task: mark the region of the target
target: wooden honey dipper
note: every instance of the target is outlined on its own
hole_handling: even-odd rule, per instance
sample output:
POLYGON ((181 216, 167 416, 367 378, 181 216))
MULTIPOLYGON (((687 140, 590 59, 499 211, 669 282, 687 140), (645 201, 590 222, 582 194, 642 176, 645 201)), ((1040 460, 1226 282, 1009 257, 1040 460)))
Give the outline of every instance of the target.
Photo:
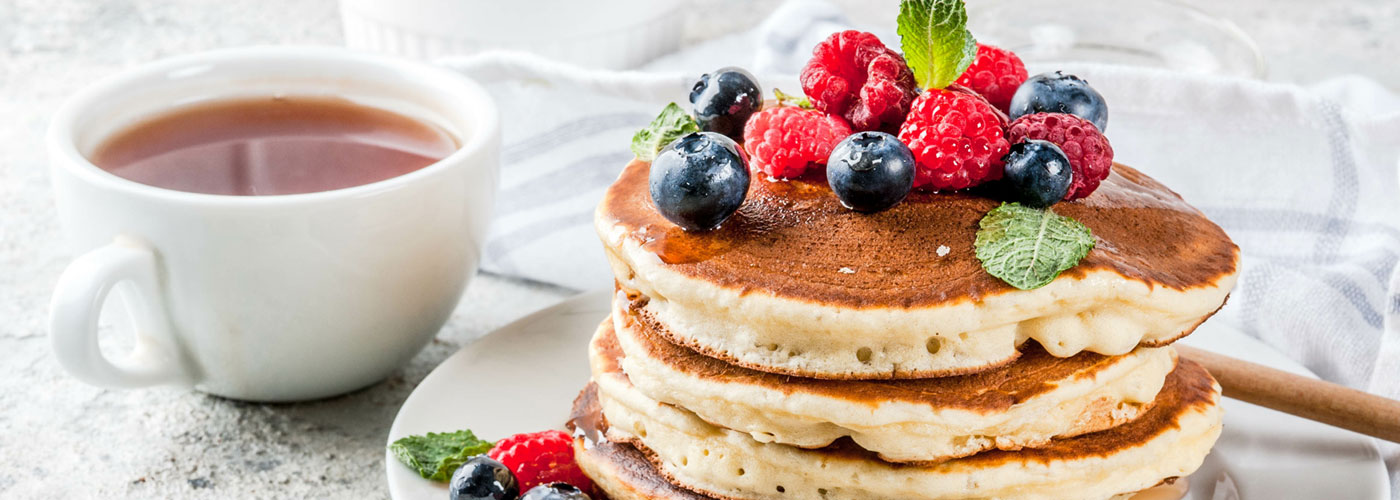
POLYGON ((1184 345, 1175 345, 1180 355, 1203 365, 1220 384, 1225 396, 1297 416, 1393 442, 1400 443, 1400 402, 1335 384, 1306 377, 1184 345))

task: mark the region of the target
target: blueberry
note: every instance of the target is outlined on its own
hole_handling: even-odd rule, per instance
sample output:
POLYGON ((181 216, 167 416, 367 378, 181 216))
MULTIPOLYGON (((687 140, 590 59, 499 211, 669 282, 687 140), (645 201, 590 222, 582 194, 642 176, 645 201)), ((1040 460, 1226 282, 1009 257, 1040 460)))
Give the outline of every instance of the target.
POLYGON ((745 123, 762 105, 763 97, 755 78, 745 70, 734 67, 726 67, 701 76, 695 84, 690 94, 693 114, 702 130, 719 133, 735 139, 741 139, 745 123))
POLYGON ((1057 145, 1048 141, 1032 139, 1012 145, 1007 155, 1002 158, 1005 163, 1003 184, 1010 198, 1024 205, 1039 208, 1047 207, 1063 199, 1066 195, 1071 184, 1073 173, 1069 159, 1057 145))
POLYGON ((700 132, 687 135, 673 142, 661 151, 651 164, 649 176, 650 194, 658 210, 664 217, 688 231, 706 231, 716 228, 736 211, 744 201, 750 181, 750 174, 737 144, 725 136, 711 132, 700 132))
POLYGON ((1043 73, 1027 79, 1017 90, 1013 96, 1009 107, 1011 120, 1024 115, 1041 112, 1073 114, 1091 122, 1102 132, 1106 131, 1108 112, 1106 103, 1102 95, 1081 78, 1057 71, 1052 73, 1043 73))
POLYGON ((469 459, 454 472, 449 487, 451 500, 514 500, 519 494, 519 487, 516 479, 510 470, 500 462, 485 455, 479 455, 469 459))
POLYGON ((911 190, 915 174, 915 161, 909 148, 892 135, 884 132, 864 131, 848 136, 834 148, 827 161, 827 178, 829 184, 844 206, 860 212, 876 212, 884 210, 902 201, 911 190))
POLYGON ((559 482, 538 485, 532 488, 523 495, 519 500, 591 500, 590 496, 585 493, 575 486, 565 483, 559 482))

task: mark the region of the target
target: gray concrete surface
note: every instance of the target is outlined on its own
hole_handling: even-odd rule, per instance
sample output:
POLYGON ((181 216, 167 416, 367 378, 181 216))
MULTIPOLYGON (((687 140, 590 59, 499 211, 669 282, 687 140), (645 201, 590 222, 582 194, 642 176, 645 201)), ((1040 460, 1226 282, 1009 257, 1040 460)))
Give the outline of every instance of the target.
MULTIPOLYGON (((573 291, 478 275, 450 323, 430 346, 393 377, 366 390, 323 401, 283 406, 241 403, 174 389, 111 391, 92 388, 68 378, 51 358, 44 324, 50 288, 70 258, 59 238, 40 139, 49 115, 65 96, 98 77, 163 56, 228 46, 294 43, 339 44, 341 31, 333 0, 197 0, 0 0, 0 499, 49 498, 384 498, 382 443, 397 408, 419 380, 461 345, 523 314, 567 297, 573 291)), ((1275 80, 1307 83, 1342 73, 1361 73, 1400 90, 1400 1, 1376 0, 1325 2, 1268 0, 1198 1, 1205 7, 1235 20, 1262 43, 1275 80)), ((704 0, 688 11, 686 40, 694 41, 747 27, 760 20, 778 1, 704 0)), ((879 11, 857 0, 842 1, 858 20, 879 11)))

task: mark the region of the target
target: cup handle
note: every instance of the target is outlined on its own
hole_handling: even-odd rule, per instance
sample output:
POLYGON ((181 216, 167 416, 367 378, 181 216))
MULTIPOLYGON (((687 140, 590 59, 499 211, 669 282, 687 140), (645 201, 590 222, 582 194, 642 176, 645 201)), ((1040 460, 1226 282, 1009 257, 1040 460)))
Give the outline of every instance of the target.
POLYGON ((160 288, 156 255, 149 245, 134 238, 119 236, 114 242, 86 253, 73 262, 60 277, 51 305, 49 321, 52 345, 58 362, 76 378, 93 385, 111 388, 131 388, 167 384, 190 385, 193 379, 192 371, 172 333, 169 316, 160 288), (132 319, 135 345, 128 355, 118 359, 110 359, 102 353, 99 344, 98 320, 110 292, 122 282, 131 286, 119 289, 132 319))

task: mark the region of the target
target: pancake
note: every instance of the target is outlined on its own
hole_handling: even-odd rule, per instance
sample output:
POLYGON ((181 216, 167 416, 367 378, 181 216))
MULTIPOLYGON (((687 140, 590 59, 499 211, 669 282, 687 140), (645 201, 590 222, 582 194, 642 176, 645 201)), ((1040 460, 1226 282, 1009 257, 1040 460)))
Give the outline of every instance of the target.
POLYGON ((623 310, 614 310, 613 321, 604 321, 592 343, 595 371, 616 371, 618 362, 636 389, 649 398, 690 410, 709 423, 745 433, 759 442, 772 442, 817 449, 846 437, 890 462, 914 463, 942 461, 991 449, 1013 450, 1043 445, 1052 438, 1076 436, 1121 425, 1147 411, 1177 360, 1173 348, 1140 348, 1116 358, 1085 352, 1069 358, 1056 358, 1030 342, 1021 358, 1011 365, 975 375, 917 380, 885 381, 835 381, 789 377, 736 367, 668 342, 623 310))
POLYGON ((1054 356, 1067 357, 1085 351, 1109 355, 1125 354, 1140 345, 1161 347, 1187 334, 1222 305, 1237 276, 1238 249, 1218 226, 1161 184, 1127 166, 1117 165, 1093 196, 1053 206, 1057 213, 1075 218, 1093 230, 1097 245, 1084 260, 1048 285, 1034 290, 1018 290, 983 271, 972 245, 981 217, 1001 202, 967 193, 916 193, 887 211, 867 215, 845 209, 820 178, 785 181, 755 180, 740 210, 717 230, 695 233, 682 231, 656 212, 648 191, 649 164, 633 160, 604 195, 594 220, 620 287, 641 294, 639 313, 664 326, 671 340, 732 363, 767 372, 827 379, 880 379, 921 378, 971 373, 1012 362, 1022 342, 1034 338, 1054 356))
MULTIPOLYGON (((580 395, 574 404, 570 427, 575 433, 574 448, 576 461, 584 471, 611 500, 726 500, 694 492, 675 485, 655 468, 647 456, 631 445, 597 438, 606 430, 597 401, 596 386, 590 384, 580 395)), ((1189 483, 1184 478, 1168 478, 1157 485, 1142 491, 1113 496, 1111 500, 1177 500, 1184 497, 1189 483)))
MULTIPOLYGON (((647 456, 629 444, 612 442, 599 437, 606 429, 598 404, 598 386, 590 384, 575 398, 573 413, 570 420, 570 430, 574 430, 574 458, 578 465, 611 500, 735 500, 717 498, 694 492, 675 485, 653 466, 647 456)), ((1169 478, 1140 492, 1117 494, 1111 500, 1176 500, 1186 496, 1188 481, 1183 478, 1169 478)))
POLYGON ((633 386, 618 361, 604 362, 608 356, 596 351, 593 377, 607 441, 631 444, 671 483, 710 497, 755 500, 958 499, 972 498, 1101 500, 1151 487, 1166 478, 1185 476, 1197 469, 1222 430, 1218 387, 1202 366, 1181 359, 1167 379, 1151 409, 1135 420, 1111 429, 1016 451, 992 451, 930 465, 891 464, 845 438, 818 450, 757 441, 748 434, 713 425, 687 410, 648 398, 633 386))

